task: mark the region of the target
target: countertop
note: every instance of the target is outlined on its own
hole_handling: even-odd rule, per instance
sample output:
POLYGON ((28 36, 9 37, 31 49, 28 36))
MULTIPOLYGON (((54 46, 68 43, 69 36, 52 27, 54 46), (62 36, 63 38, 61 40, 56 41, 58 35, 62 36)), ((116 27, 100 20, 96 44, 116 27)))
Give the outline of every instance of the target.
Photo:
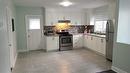
MULTIPOLYGON (((85 33, 87 34, 83 33, 75 33, 71 35, 84 35, 93 36, 101 38, 106 38, 106 35, 103 35, 91 33, 85 33)), ((58 34, 55 34, 51 35, 44 35, 47 37, 55 37, 60 36, 58 34)))
POLYGON ((60 35, 57 34, 53 34, 55 35, 45 35, 45 37, 58 37, 60 35))
POLYGON ((88 33, 83 35, 93 36, 101 38, 106 38, 106 35, 103 35, 91 33, 88 33))
MULTIPOLYGON (((60 36, 57 34, 53 34, 51 35, 43 35, 47 37, 56 36, 60 36)), ((85 35, 82 33, 73 33, 75 34, 71 34, 74 35, 85 35)))

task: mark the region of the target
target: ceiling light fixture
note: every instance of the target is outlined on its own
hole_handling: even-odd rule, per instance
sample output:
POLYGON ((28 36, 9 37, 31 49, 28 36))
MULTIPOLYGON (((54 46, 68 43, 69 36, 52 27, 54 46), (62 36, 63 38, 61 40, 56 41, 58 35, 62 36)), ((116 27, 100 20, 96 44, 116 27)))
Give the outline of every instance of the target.
POLYGON ((59 4, 65 7, 67 7, 71 5, 73 5, 73 3, 68 0, 65 0, 59 3, 59 4))

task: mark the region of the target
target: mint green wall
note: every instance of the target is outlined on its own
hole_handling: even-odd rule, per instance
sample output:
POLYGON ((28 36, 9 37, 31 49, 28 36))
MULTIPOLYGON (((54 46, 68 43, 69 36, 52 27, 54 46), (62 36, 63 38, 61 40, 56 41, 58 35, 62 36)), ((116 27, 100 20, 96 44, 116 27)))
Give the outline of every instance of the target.
POLYGON ((28 15, 43 15, 44 11, 43 13, 43 8, 38 7, 40 8, 34 7, 26 7, 16 6, 16 17, 17 15, 16 19, 17 23, 16 27, 17 35, 17 46, 19 51, 26 51, 27 49, 27 44, 26 31, 26 25, 25 22, 26 24, 25 20, 25 16, 28 15))
POLYGON ((130 18, 130 9, 129 11, 130 7, 130 3, 129 5, 130 1, 130 0, 126 0, 124 1, 120 0, 120 1, 119 5, 120 3, 119 8, 119 15, 118 19, 119 19, 118 23, 118 27, 117 38, 117 42, 122 42, 123 43, 130 44, 130 39, 129 41, 130 37, 130 33, 127 31, 130 31, 129 29, 130 25, 130 20, 129 22, 130 18), (122 24, 123 24, 123 25, 122 26, 122 24), (124 28, 126 29, 123 29, 124 28))
POLYGON ((0 0, 0 73, 11 73, 10 70, 10 65, 9 54, 9 50, 7 45, 8 45, 7 35, 7 31, 6 28, 7 28, 6 23, 6 18, 5 20, 6 16, 5 18, 6 14, 5 10, 7 5, 7 0, 0 0))
MULTIPOLYGON (((116 15, 117 17, 116 17, 117 22, 116 23, 117 25, 116 25, 116 28, 115 31, 116 33, 115 32, 114 49, 113 49, 113 65, 111 65, 127 72, 130 73, 130 45, 127 44, 119 43, 119 42, 117 42, 117 38, 118 36, 117 36, 117 33, 121 33, 118 31, 118 24, 120 24, 120 23, 122 20, 118 20, 118 11, 119 11, 119 15, 120 15, 120 11, 125 13, 125 12, 130 12, 130 10, 129 9, 125 9, 127 7, 127 8, 130 8, 130 4, 127 4, 127 3, 130 3, 130 1, 129 0, 120 0, 121 1, 119 5, 119 0, 117 0, 117 12, 116 13, 117 15, 116 15), (123 7, 125 7, 123 10, 119 7, 122 6, 122 2, 123 4, 126 3, 127 6, 125 6, 123 5, 123 7), (119 21, 121 21, 119 22, 119 21), (119 9, 119 10, 118 10, 119 9), (125 9, 125 10, 124 9, 125 9)), ((123 20, 123 22, 126 21, 126 22, 130 22, 130 19, 127 19, 127 18, 125 20, 123 20)), ((126 32, 129 34, 130 32, 128 29, 126 32)), ((124 36, 124 38, 127 36, 122 34, 122 36, 124 36)), ((124 30, 125 28, 123 28, 119 30, 124 30)), ((130 37, 127 39, 126 40, 130 40, 130 37)), ((128 24, 121 24, 124 25, 124 26, 128 24)), ((122 17, 122 15, 120 17, 122 17)))
POLYGON ((113 66, 123 70, 129 73, 130 73, 130 45, 120 43, 116 43, 115 46, 114 50, 114 54, 112 55, 114 55, 113 60, 113 66))

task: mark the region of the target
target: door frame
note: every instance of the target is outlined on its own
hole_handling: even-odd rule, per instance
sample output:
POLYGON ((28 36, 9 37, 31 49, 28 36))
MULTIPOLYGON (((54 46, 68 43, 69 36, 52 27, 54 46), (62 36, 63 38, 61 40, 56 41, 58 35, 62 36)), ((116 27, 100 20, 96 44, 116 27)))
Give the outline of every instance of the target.
POLYGON ((26 29, 26 39, 27 47, 26 45, 27 49, 26 51, 30 51, 29 47, 28 34, 28 24, 27 26, 28 22, 28 17, 40 17, 40 23, 41 35, 41 39, 43 36, 43 20, 42 15, 25 15, 25 19, 26 29))
POLYGON ((7 33, 8 45, 9 53, 10 57, 9 55, 10 61, 10 68, 13 68, 13 51, 12 53, 13 47, 12 49, 13 45, 13 37, 12 36, 13 34, 11 32, 10 28, 12 27, 11 21, 12 15, 10 8, 7 6, 6 9, 6 15, 7 29, 7 33), (12 34, 11 36, 10 34, 11 34, 12 34), (11 40, 10 38, 11 37, 11 40), (11 48, 11 46, 12 46, 12 47, 11 48))

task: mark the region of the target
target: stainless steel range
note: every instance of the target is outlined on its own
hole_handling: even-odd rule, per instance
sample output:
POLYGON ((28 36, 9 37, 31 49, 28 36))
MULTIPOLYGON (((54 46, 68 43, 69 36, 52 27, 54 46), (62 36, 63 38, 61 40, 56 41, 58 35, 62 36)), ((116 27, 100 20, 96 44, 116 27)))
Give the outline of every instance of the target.
POLYGON ((70 50, 72 50, 73 46, 73 38, 72 34, 60 34, 59 39, 59 51, 70 50))

